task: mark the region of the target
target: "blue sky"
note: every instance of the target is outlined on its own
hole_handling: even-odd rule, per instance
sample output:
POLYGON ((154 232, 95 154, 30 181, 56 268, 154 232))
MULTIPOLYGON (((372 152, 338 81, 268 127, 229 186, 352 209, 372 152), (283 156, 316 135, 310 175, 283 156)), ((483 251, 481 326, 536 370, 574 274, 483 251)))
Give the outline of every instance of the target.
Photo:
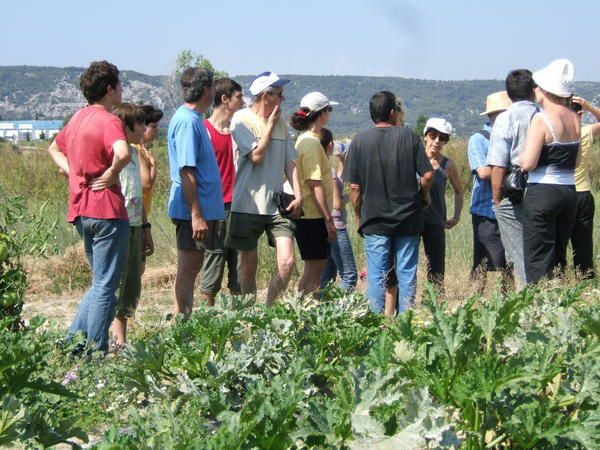
POLYGON ((150 74, 167 74, 172 68, 177 54, 186 47, 210 59, 215 66, 232 74, 254 74, 267 70, 291 74, 346 75, 381 75, 444 80, 483 79, 503 79, 509 70, 521 67, 537 70, 554 59, 565 56, 574 62, 577 81, 600 81, 600 60, 597 53, 600 1, 530 0, 465 1, 439 0, 349 0, 343 1, 191 0, 147 1, 129 0, 30 0, 22 4, 14 1, 2 6, 2 34, 5 38, 0 58, 0 65, 86 66, 92 60, 107 59, 119 67, 150 74))

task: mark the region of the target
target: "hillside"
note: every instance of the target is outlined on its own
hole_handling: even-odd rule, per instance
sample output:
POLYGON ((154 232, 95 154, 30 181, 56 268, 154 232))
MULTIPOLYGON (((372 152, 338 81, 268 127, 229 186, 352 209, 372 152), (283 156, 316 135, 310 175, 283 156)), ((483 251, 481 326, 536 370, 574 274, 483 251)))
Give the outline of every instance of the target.
MULTIPOLYGON (((371 95, 378 90, 389 90, 395 93, 402 99, 408 124, 414 124, 418 115, 446 117, 454 126, 458 135, 467 136, 481 127, 482 119, 478 114, 483 108, 486 95, 503 88, 503 82, 498 80, 444 81, 424 80, 389 77, 281 75, 293 79, 286 91, 286 100, 284 104, 284 116, 288 116, 299 106, 299 100, 305 93, 315 90, 321 91, 340 104, 332 115, 330 127, 338 135, 348 135, 371 125, 368 109, 368 102, 371 95)), ((79 75, 83 69, 71 67, 66 68, 23 66, 0 66, 0 115, 3 120, 30 119, 36 116, 40 119, 61 119, 85 104, 79 90, 79 75)), ((151 76, 132 71, 122 71, 122 77, 125 100, 137 102, 149 102, 164 108, 166 99, 162 76, 151 76)), ((576 84, 577 93, 600 104, 600 83, 581 82, 576 84)), ((253 77, 246 75, 233 77, 247 89, 253 77)), ((173 111, 166 111, 168 117, 173 111)))

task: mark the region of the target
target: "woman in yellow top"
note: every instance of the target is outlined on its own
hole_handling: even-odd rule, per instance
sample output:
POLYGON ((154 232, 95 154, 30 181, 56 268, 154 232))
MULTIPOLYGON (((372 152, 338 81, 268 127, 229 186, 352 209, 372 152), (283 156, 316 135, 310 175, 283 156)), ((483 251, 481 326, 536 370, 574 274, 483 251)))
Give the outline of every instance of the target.
POLYGON ((572 109, 582 116, 584 112, 589 112, 596 118, 597 123, 589 125, 582 125, 580 135, 580 161, 575 170, 575 182, 577 203, 575 224, 570 239, 573 251, 573 261, 575 269, 585 278, 594 278, 593 229, 593 222, 595 211, 594 197, 591 193, 591 185, 589 172, 590 150, 594 141, 600 134, 600 109, 581 97, 575 96, 571 100, 572 109))
POLYGON ((320 131, 328 122, 332 106, 336 104, 319 92, 311 92, 301 99, 300 109, 293 114, 290 120, 290 124, 295 130, 302 131, 296 142, 296 148, 298 155, 296 166, 302 191, 304 216, 296 221, 296 231, 295 235, 304 265, 304 270, 298 285, 298 292, 303 296, 311 293, 319 287, 320 277, 326 262, 330 254, 330 242, 336 239, 336 231, 331 213, 333 192, 333 184, 331 170, 327 156, 320 142, 320 131))

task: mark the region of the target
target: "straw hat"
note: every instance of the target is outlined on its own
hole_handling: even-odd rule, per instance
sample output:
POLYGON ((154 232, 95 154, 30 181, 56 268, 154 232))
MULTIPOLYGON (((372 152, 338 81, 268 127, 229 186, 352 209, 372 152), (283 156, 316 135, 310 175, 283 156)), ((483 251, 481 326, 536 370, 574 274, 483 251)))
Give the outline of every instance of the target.
POLYGON ((546 91, 559 97, 567 98, 571 96, 573 92, 572 84, 574 77, 574 66, 568 59, 557 59, 542 69, 533 73, 533 80, 539 87, 546 91))
POLYGON ((479 114, 482 116, 487 115, 492 113, 499 112, 506 110, 512 103, 506 91, 500 91, 491 94, 487 96, 486 101, 486 111, 479 114))

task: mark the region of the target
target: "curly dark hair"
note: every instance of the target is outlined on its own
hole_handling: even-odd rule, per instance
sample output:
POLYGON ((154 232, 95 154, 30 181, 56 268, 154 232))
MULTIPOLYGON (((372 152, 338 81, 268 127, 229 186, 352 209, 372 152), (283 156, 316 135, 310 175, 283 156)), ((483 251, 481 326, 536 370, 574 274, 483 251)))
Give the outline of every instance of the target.
POLYGON ((146 105, 142 105, 141 107, 144 111, 146 115, 145 124, 148 125, 152 123, 158 123, 162 119, 164 115, 163 111, 159 109, 154 107, 153 105, 148 104, 146 105))
POLYGON ((104 60, 92 62, 88 68, 84 71, 80 77, 80 87, 83 94, 89 104, 96 103, 107 94, 110 85, 114 90, 119 82, 119 69, 114 65, 104 60))
POLYGON ((180 81, 182 88, 184 101, 192 103, 198 101, 202 96, 205 90, 211 88, 214 74, 211 70, 199 67, 192 67, 185 70, 182 75, 180 81))

